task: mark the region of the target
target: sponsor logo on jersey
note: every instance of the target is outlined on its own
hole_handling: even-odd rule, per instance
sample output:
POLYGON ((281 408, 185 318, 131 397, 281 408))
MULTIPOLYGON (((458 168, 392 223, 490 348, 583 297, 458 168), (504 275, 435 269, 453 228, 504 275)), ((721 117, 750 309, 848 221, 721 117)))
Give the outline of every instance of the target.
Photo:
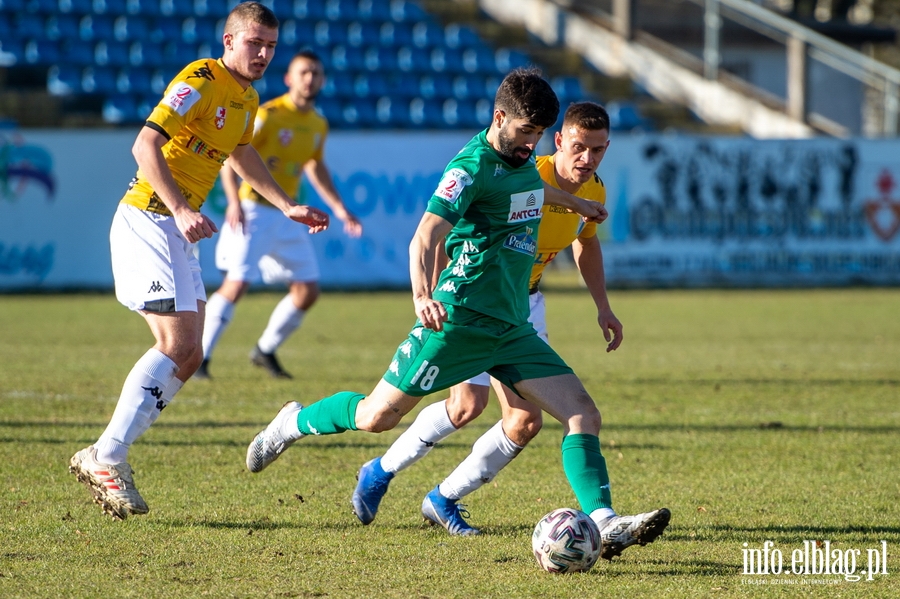
POLYGON ((434 195, 443 199, 450 203, 455 203, 465 186, 471 184, 473 181, 472 177, 462 169, 454 168, 447 171, 443 176, 434 195))
POLYGON ((180 115, 184 116, 188 111, 201 97, 199 91, 186 83, 182 83, 175 86, 162 103, 171 108, 180 115))
POLYGON ((511 223, 523 222, 541 217, 541 209, 543 205, 543 189, 534 190, 510 195, 510 211, 508 217, 508 222, 511 223))
POLYGON ((220 130, 224 128, 225 125, 226 111, 225 107, 219 106, 216 110, 215 124, 216 128, 220 130))
POLYGON ((288 146, 291 142, 293 138, 293 131, 287 128, 283 128, 278 131, 278 135, 279 141, 283 147, 288 146))
POLYGON ((510 234, 504 243, 504 248, 508 249, 531 256, 535 255, 537 247, 536 240, 533 235, 534 229, 527 226, 524 232, 517 234, 510 234))
POLYGON ((456 287, 454 281, 447 281, 443 283, 439 289, 439 291, 442 291, 454 293, 456 292, 456 287))
POLYGON ((186 145, 187 149, 197 154, 215 161, 222 165, 230 154, 211 147, 207 143, 195 136, 191 136, 186 145))
POLYGON ((505 175, 507 172, 505 168, 502 165, 498 164, 495 167, 495 168, 493 176, 496 177, 505 175))
POLYGON ((235 102, 234 100, 231 100, 229 106, 231 108, 239 110, 243 110, 245 108, 244 107, 243 103, 239 102, 235 102))

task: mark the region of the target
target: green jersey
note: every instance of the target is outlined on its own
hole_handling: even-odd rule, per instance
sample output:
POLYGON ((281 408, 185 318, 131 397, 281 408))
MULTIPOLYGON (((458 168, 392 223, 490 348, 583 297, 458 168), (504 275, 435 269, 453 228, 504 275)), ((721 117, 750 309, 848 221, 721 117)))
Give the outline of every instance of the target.
POLYGON ((538 229, 543 201, 543 182, 532 158, 523 166, 514 168, 504 161, 488 142, 485 130, 472 139, 448 165, 438 186, 429 202, 426 210, 445 219, 455 225, 444 242, 450 261, 441 275, 432 298, 445 303, 463 307, 515 325, 526 323, 529 315, 528 286, 537 246, 538 229))

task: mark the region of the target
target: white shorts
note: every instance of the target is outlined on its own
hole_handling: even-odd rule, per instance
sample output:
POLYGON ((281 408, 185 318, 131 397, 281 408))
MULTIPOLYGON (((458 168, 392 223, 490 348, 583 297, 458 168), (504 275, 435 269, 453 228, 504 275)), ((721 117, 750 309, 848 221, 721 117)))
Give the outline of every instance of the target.
MULTIPOLYGON (((541 339, 549 344, 546 320, 546 308, 545 299, 542 292, 538 291, 529 295, 530 313, 528 320, 534 327, 538 335, 541 339)), ((485 372, 467 380, 463 383, 481 386, 490 386, 490 375, 485 372)))
POLYGON ((196 245, 187 241, 178 229, 174 218, 146 211, 130 205, 119 203, 110 231, 111 257, 117 300, 130 309, 165 313, 187 311, 198 312, 198 301, 206 302, 206 292, 202 280, 196 245))
POLYGON ((216 248, 216 267, 226 272, 226 278, 251 283, 261 280, 268 284, 300 281, 307 282, 318 281, 320 275, 313 244, 306 226, 286 218, 280 210, 244 199, 241 204, 245 219, 243 229, 236 231, 226 224, 222 228, 216 248))

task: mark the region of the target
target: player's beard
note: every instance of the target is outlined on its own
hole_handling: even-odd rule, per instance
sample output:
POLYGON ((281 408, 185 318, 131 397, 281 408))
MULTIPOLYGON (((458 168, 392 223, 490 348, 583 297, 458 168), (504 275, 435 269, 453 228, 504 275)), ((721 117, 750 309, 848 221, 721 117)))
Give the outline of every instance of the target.
POLYGON ((514 145, 515 141, 512 137, 507 136, 504 129, 498 129, 498 152, 509 165, 515 168, 523 166, 531 157, 532 151, 523 146, 517 147, 514 145), (517 155, 518 151, 528 152, 527 156, 523 158, 517 155))

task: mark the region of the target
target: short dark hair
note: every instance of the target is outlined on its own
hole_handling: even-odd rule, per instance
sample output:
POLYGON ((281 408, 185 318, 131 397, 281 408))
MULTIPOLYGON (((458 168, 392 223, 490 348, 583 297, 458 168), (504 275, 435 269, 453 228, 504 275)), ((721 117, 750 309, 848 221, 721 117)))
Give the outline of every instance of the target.
POLYGON ((574 126, 585 131, 606 130, 610 130, 610 121, 607 111, 598 103, 587 101, 583 101, 570 104, 564 115, 562 129, 574 126))
POLYGON ((320 56, 313 50, 308 48, 305 48, 295 53, 291 60, 292 61, 299 58, 303 58, 319 63, 320 65, 324 63, 323 62, 320 56))
POLYGON ((540 69, 533 67, 520 67, 508 73, 501 83, 496 93, 495 98, 494 108, 503 111, 507 117, 517 119, 526 119, 533 124, 546 128, 550 127, 556 123, 559 113, 559 101, 554 91, 547 81, 543 79, 540 69))
POLYGON ((250 23, 255 23, 271 29, 278 29, 279 25, 279 21, 272 10, 259 2, 251 1, 238 3, 227 17, 224 29, 227 33, 235 34, 240 31, 243 31, 250 23))

